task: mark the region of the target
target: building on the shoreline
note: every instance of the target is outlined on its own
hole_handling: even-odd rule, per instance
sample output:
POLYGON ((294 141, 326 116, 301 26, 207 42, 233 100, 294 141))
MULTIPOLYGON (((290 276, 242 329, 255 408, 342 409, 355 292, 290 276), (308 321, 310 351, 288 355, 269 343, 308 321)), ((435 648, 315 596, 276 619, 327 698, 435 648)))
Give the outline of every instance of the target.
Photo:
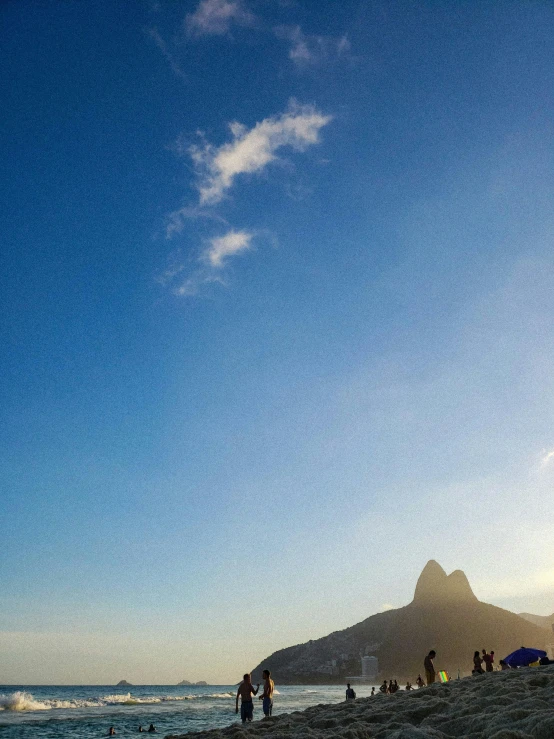
POLYGON ((350 676, 346 679, 357 682, 372 682, 378 677, 379 668, 378 657, 365 655, 361 657, 362 675, 350 676))
POLYGON ((367 679, 372 679, 376 677, 379 671, 378 666, 378 658, 374 656, 363 656, 361 660, 362 666, 362 678, 367 679))

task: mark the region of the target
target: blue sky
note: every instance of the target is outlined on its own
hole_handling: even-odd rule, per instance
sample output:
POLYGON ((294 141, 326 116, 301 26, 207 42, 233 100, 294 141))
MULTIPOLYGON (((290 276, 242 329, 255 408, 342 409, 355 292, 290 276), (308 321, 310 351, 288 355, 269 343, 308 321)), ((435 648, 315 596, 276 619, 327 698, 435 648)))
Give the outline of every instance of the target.
POLYGON ((0 456, 3 534, 0 638, 3 654, 0 682, 176 682, 181 679, 231 681, 276 649, 350 625, 372 613, 410 601, 417 576, 429 557, 466 572, 479 598, 516 611, 554 612, 554 548, 548 533, 553 526, 554 436, 553 153, 554 9, 549 2, 315 2, 254 0, 163 2, 7 3, 2 6, 2 212, 0 216, 2 323, 0 456))

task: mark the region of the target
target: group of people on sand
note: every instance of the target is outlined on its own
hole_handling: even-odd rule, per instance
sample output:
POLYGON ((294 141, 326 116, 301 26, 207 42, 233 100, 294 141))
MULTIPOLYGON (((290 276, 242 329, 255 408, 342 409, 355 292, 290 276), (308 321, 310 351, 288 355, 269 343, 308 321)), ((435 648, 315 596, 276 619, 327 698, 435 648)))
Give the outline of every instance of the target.
MULTIPOLYGON (((243 675, 243 681, 239 684, 236 697, 236 713, 239 713, 239 696, 241 699, 240 711, 242 723, 251 722, 253 719, 253 712, 254 706, 252 698, 257 695, 261 684, 257 684, 255 689, 251 680, 251 675, 247 673, 243 675)), ((273 708, 274 682, 271 677, 270 671, 266 669, 262 673, 262 677, 264 682, 263 693, 259 696, 259 700, 262 700, 262 706, 265 719, 271 717, 273 708)))
POLYGON ((384 694, 393 694, 399 690, 400 688, 396 679, 393 681, 391 678, 388 684, 386 679, 380 687, 379 691, 384 694))
POLYGON ((477 649, 474 654, 472 675, 478 674, 482 674, 485 672, 494 672, 494 651, 491 650, 489 654, 485 649, 482 649, 482 653, 481 655, 477 649), (485 665, 485 669, 483 669, 483 664, 485 665))

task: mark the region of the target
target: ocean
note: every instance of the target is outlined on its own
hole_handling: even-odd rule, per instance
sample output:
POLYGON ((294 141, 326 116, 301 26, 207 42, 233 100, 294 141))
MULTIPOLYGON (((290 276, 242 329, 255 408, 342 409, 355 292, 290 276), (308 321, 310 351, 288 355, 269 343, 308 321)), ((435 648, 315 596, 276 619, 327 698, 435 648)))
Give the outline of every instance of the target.
MULTIPOLYGON (((110 686, 0 686, 0 739, 91 739, 106 736, 110 727, 114 727, 118 737, 137 736, 139 724, 146 730, 152 722, 160 736, 228 726, 241 720, 235 713, 236 685, 213 686, 137 686, 122 688, 110 686)), ((345 697, 345 686, 277 686, 277 693, 274 698, 274 715, 302 710, 313 705, 341 702, 345 697)), ((368 696, 371 690, 371 685, 355 686, 358 697, 368 696)), ((254 720, 260 720, 263 715, 260 701, 255 699, 254 720)))

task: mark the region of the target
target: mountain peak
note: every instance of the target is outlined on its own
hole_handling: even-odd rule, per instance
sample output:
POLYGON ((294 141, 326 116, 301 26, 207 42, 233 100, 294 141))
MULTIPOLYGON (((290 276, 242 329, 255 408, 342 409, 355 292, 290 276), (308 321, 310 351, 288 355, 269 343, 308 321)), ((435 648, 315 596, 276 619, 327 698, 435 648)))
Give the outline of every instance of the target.
POLYGON ((434 560, 429 560, 420 575, 417 582, 413 601, 422 604, 431 602, 435 603, 443 601, 465 601, 470 600, 477 601, 466 576, 463 571, 457 569, 448 576, 442 567, 434 560))

